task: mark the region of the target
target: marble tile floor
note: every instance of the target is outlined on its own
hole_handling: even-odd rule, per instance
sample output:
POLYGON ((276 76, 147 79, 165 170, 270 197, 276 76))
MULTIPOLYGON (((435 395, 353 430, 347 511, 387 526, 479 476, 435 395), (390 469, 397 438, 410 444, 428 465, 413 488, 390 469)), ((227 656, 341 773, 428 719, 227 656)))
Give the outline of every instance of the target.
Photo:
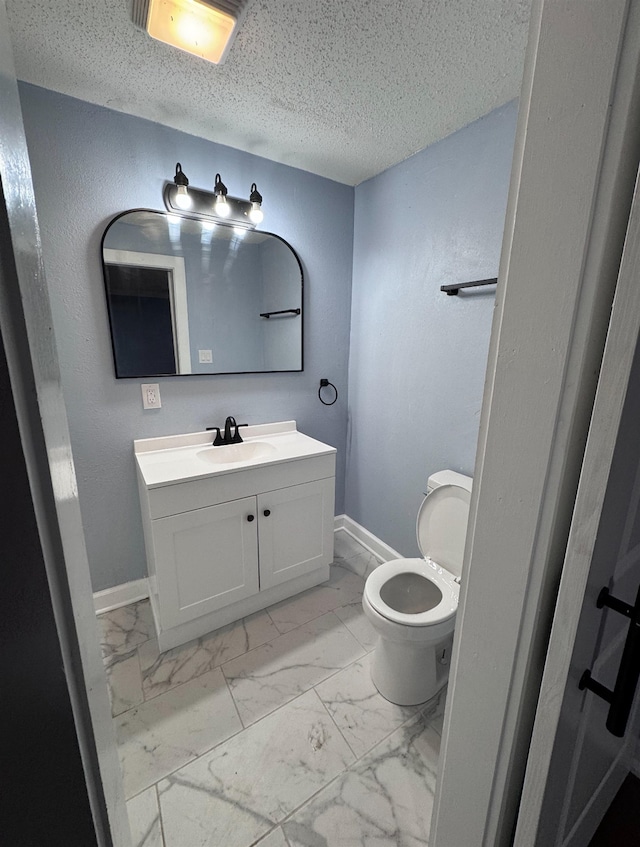
POLYGON ((159 654, 148 600, 100 615, 98 620, 116 730, 134 847, 353 847, 360 845, 415 847, 427 845, 445 694, 420 707, 398 707, 381 698, 370 680, 369 664, 376 637, 360 606, 364 580, 379 561, 344 531, 336 532, 335 559, 329 582, 167 653, 159 654))

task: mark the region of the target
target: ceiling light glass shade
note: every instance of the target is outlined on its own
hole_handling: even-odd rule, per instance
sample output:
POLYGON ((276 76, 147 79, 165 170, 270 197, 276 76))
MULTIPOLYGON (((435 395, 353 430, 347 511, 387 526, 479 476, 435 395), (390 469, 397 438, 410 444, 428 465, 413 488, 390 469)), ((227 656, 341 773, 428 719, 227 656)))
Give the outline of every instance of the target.
POLYGON ((215 8, 202 0, 150 0, 146 29, 151 37, 217 64, 223 60, 236 29, 237 21, 233 16, 220 9, 215 8))

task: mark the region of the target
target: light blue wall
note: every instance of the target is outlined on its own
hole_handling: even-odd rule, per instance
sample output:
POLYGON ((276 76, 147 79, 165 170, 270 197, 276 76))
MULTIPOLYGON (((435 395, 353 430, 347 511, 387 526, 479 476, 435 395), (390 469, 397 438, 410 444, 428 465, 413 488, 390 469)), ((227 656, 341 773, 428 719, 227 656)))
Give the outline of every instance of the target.
POLYGON ((132 449, 133 439, 198 430, 222 422, 228 413, 249 424, 295 418, 301 430, 338 448, 337 513, 343 512, 347 384, 353 233, 353 189, 320 177, 148 122, 24 84, 20 88, 40 222, 81 504, 94 591, 141 577, 146 573, 132 449), (178 159, 195 187, 211 188, 218 171, 232 195, 246 196, 254 180, 264 197, 265 221, 261 228, 278 233, 294 246, 302 261, 305 277, 305 371, 298 374, 175 377, 159 379, 163 409, 143 412, 139 380, 114 378, 100 257, 100 239, 109 219, 126 208, 163 209, 161 194, 164 180, 172 177, 178 159), (320 404, 316 395, 319 378, 326 376, 340 388, 340 401, 330 408, 320 404))
POLYGON ((416 555, 415 517, 430 472, 447 467, 472 474, 494 297, 491 289, 449 297, 439 292, 440 284, 495 275, 499 259, 517 111, 513 102, 361 185, 355 190, 308 173, 22 83, 21 93, 40 220, 94 590, 145 576, 144 551, 132 453, 132 439, 203 429, 233 414, 247 423, 295 418, 301 430, 338 448, 337 515, 343 511, 405 555, 416 555), (278 233, 295 246, 305 273, 305 372, 298 374, 201 376, 160 379, 163 409, 143 412, 138 381, 114 378, 100 260, 100 238, 110 218, 126 208, 162 208, 161 189, 179 159, 194 186, 210 187, 218 170, 232 194, 243 195, 254 180, 265 198, 265 229, 278 233), (321 375, 338 385, 341 397, 333 407, 322 406, 315 395, 321 375))
POLYGON ((472 475, 473 471, 494 297, 493 289, 479 289, 453 297, 440 293, 440 284, 497 276, 518 107, 514 101, 356 188, 349 378, 349 418, 346 513, 407 557, 418 554, 414 524, 429 473, 446 467, 472 475))

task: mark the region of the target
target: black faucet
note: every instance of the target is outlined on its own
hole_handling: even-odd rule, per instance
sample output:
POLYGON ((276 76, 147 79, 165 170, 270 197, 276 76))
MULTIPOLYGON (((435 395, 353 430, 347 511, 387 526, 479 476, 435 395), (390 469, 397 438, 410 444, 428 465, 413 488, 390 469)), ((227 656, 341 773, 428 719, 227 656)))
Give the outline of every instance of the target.
POLYGON ((237 424, 234 416, 228 416, 225 422, 223 435, 219 427, 207 428, 215 431, 216 435, 213 442, 213 446, 220 446, 244 442, 238 431, 240 426, 248 426, 248 424, 237 424))
POLYGON ((223 441, 226 444, 236 443, 242 440, 239 435, 237 425, 234 417, 228 416, 225 421, 223 441), (232 427, 235 427, 235 434, 232 434, 232 427))

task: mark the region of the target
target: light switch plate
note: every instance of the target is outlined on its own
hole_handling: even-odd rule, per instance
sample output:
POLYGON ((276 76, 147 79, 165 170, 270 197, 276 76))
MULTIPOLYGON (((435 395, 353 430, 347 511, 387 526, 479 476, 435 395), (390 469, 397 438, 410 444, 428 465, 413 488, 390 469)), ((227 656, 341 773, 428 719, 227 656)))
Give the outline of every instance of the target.
POLYGON ((159 388, 159 384, 141 384, 142 397, 143 401, 143 409, 156 409, 161 408, 161 401, 159 388))
POLYGON ((203 349, 198 351, 199 353, 199 363, 212 363, 212 350, 208 349, 203 349))

